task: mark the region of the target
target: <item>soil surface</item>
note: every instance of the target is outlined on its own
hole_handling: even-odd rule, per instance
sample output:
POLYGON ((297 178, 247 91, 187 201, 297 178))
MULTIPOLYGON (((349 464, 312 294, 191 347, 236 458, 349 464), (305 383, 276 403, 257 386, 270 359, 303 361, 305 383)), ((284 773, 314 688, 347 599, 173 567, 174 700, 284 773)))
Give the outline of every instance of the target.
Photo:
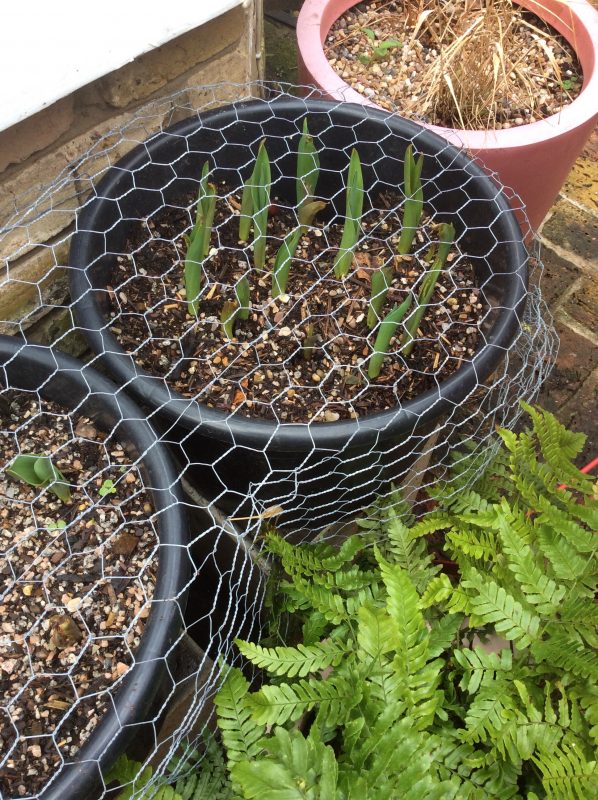
POLYGON ((5 799, 37 795, 64 760, 74 757, 105 712, 120 681, 131 666, 149 611, 155 581, 157 534, 148 518, 153 510, 139 474, 118 442, 100 431, 87 417, 65 415, 56 405, 38 400, 37 394, 4 392, 0 397, 0 620, 0 752, 5 760, 0 770, 0 793, 5 799), (18 453, 52 455, 52 462, 71 487, 71 499, 65 503, 49 490, 36 488, 8 476, 3 470, 18 453))
POLYGON ((410 118, 444 127, 503 129, 521 125, 556 114, 582 90, 582 71, 574 51, 563 37, 536 16, 504 0, 487 4, 468 0, 453 0, 449 3, 418 4, 412 1, 382 0, 361 3, 349 10, 334 23, 325 42, 325 52, 332 67, 351 87, 376 104, 410 118))
POLYGON ((183 270, 186 247, 182 233, 188 232, 194 219, 193 198, 181 198, 180 207, 166 206, 149 219, 135 224, 122 255, 117 258, 109 285, 113 331, 124 350, 135 353, 136 362, 148 372, 163 376, 174 390, 224 411, 290 422, 325 421, 352 418, 393 407, 402 399, 409 399, 447 377, 474 353, 484 308, 471 264, 455 244, 420 327, 418 342, 409 356, 398 355, 403 327, 399 326, 380 375, 374 382, 367 379, 367 363, 378 331, 366 327, 372 271, 386 265, 392 268, 392 284, 381 313, 386 316, 395 303, 401 303, 412 289, 418 294, 424 272, 429 268, 424 257, 438 237, 437 226, 428 220, 419 233, 411 256, 395 255, 401 223, 395 208, 399 198, 382 197, 362 219, 362 232, 368 239, 358 246, 350 273, 344 281, 334 277, 333 264, 342 236, 342 219, 317 224, 305 231, 292 264, 286 294, 272 300, 272 262, 285 234, 298 224, 293 211, 275 203, 269 217, 268 271, 255 270, 250 246, 238 241, 239 196, 221 185, 212 238, 211 256, 204 264, 204 280, 197 321, 189 315, 184 291, 183 270), (249 280, 252 306, 248 320, 236 320, 233 340, 226 338, 219 318, 225 301, 235 300, 234 286, 245 275, 249 280))

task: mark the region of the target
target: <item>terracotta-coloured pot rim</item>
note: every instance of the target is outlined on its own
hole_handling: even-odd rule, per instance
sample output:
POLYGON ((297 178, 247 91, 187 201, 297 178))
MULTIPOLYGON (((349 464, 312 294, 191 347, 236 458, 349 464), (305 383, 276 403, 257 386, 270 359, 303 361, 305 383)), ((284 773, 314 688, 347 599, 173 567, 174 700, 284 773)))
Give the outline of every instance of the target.
MULTIPOLYGON (((523 147, 542 141, 548 141, 587 122, 598 115, 598 12, 585 0, 515 0, 548 23, 564 36, 575 51, 582 68, 584 83, 581 93, 558 113, 545 119, 505 130, 472 130, 448 128, 432 125, 424 125, 456 145, 465 147, 473 151, 523 147)), ((330 65, 324 53, 323 44, 333 23, 347 10, 361 0, 305 0, 297 22, 297 36, 300 56, 307 70, 320 90, 334 99, 368 105, 377 106, 346 84, 330 65)))

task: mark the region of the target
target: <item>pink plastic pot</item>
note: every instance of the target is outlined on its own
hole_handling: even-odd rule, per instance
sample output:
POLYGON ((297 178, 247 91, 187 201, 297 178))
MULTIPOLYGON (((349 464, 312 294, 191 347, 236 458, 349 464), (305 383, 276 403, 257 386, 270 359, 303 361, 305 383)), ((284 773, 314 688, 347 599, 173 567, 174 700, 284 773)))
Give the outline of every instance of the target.
MULTIPOLYGON (((579 96, 558 114, 534 123, 499 131, 449 129, 431 125, 427 126, 456 145, 465 147, 489 169, 496 172, 503 184, 515 190, 525 204, 529 220, 534 230, 538 227, 553 203, 573 164, 581 152, 598 119, 598 12, 585 0, 520 0, 520 4, 542 18, 564 36, 575 50, 583 71, 583 89, 579 96)), ((323 50, 323 44, 333 23, 348 9, 357 4, 358 0, 305 0, 297 22, 300 83, 317 87, 328 98, 370 105, 374 105, 346 84, 329 64, 323 50)))

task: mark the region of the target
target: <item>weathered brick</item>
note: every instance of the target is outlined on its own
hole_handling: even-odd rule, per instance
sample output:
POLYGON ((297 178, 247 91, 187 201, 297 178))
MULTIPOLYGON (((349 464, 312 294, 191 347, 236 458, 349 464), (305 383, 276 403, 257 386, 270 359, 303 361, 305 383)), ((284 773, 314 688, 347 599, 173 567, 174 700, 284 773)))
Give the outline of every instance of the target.
POLYGON ((69 164, 69 155, 63 147, 31 162, 2 183, 2 191, 0 197, 0 226, 7 231, 0 236, 0 260, 18 258, 36 246, 55 237, 71 224, 77 204, 76 187, 74 181, 65 175, 58 184, 57 178, 69 164))
POLYGON ((542 236, 558 245, 571 251, 591 263, 596 262, 598 254, 598 217, 592 215, 564 200, 560 200, 554 207, 552 216, 544 226, 542 230, 542 236))
POLYGON ((580 467, 587 463, 598 455, 598 416, 595 411, 598 406, 598 369, 587 378, 573 399, 558 412, 557 416, 562 423, 573 430, 586 434, 587 438, 584 448, 577 460, 580 467))
POLYGON ((542 248, 541 259, 544 269, 539 277, 539 282, 543 298, 552 310, 556 307, 577 278, 581 275, 581 271, 571 263, 561 258, 549 248, 542 248))
POLYGON ((93 184, 99 180, 108 168, 133 147, 160 128, 165 115, 161 112, 136 120, 134 112, 107 119, 103 124, 75 137, 56 151, 29 165, 2 186, 3 198, 0 202, 0 223, 8 228, 8 232, 0 237, 0 260, 6 259, 13 260, 23 256, 37 246, 56 237, 72 224, 77 210, 89 195, 93 184), (58 174, 74 161, 76 166, 71 175, 56 183, 58 174), (120 128, 127 126, 125 133, 121 135, 120 128), (55 182, 55 189, 48 189, 55 182), (98 145, 103 136, 107 137, 98 145))
POLYGON ((48 147, 69 129, 73 121, 73 95, 56 102, 30 117, 7 129, 0 132, 0 173, 4 171, 8 166, 22 163, 30 156, 48 147))
POLYGON ((207 62, 219 53, 232 46, 243 36, 245 27, 245 13, 242 7, 237 7, 201 26, 137 58, 129 64, 100 80, 100 91, 106 103, 115 108, 123 108, 147 98, 164 87, 167 83, 184 74, 198 64, 207 62))
POLYGON ((68 281, 65 266, 68 253, 68 241, 62 241, 56 244, 38 248, 12 264, 5 266, 4 280, 0 282, 0 333, 15 334, 19 328, 26 329, 35 323, 50 307, 63 304, 68 294, 68 281))
POLYGON ((556 364, 542 389, 539 399, 540 404, 555 413, 565 406, 577 393, 592 371, 598 368, 598 347, 594 346, 591 341, 575 332, 563 320, 557 320, 557 330, 560 340, 559 350, 556 364))
POLYGON ((237 49, 220 57, 185 76, 185 83, 188 87, 187 95, 190 105, 194 108, 200 108, 208 106, 216 106, 239 99, 240 89, 233 84, 244 84, 257 78, 255 63, 249 51, 247 42, 243 42, 237 49), (216 75, 226 76, 226 81, 234 85, 227 85, 219 86, 214 90, 202 88, 218 81, 216 75))
POLYGON ((590 335, 598 336, 598 286, 593 279, 585 279, 576 291, 572 293, 563 307, 563 310, 583 328, 587 329, 590 335))

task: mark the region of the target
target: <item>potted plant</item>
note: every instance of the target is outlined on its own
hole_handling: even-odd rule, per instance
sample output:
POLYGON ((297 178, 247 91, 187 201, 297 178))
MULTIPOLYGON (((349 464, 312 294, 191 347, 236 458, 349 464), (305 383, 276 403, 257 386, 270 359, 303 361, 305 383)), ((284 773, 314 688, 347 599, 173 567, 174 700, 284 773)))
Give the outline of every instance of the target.
MULTIPOLYGON (((579 95, 555 114, 544 119, 502 130, 445 128, 432 125, 427 126, 457 146, 463 146, 489 170, 496 172, 502 184, 515 190, 525 204, 528 218, 533 229, 538 227, 552 204, 568 173, 594 128, 598 114, 596 99, 598 92, 597 52, 598 40, 598 12, 585 0, 573 3, 562 0, 522 0, 519 4, 547 23, 566 39, 575 52, 583 73, 583 85, 579 95)), ((349 86, 330 64, 324 51, 324 43, 333 24, 346 11, 357 5, 358 0, 305 0, 297 22, 297 34, 300 83, 317 87, 325 96, 350 102, 375 103, 349 86)))
POLYGON ((231 105, 181 122, 136 148, 109 171, 79 215, 70 253, 71 288, 77 322, 112 375, 148 408, 148 416, 178 448, 179 455, 226 510, 248 505, 247 515, 281 510, 281 523, 322 525, 359 509, 415 463, 431 431, 494 371, 517 333, 526 295, 527 257, 517 221, 495 186, 468 157, 419 125, 362 106, 282 98, 231 105), (405 339, 435 321, 442 292, 433 275, 465 281, 444 287, 449 305, 462 303, 451 295, 471 289, 465 315, 480 304, 475 344, 446 356, 437 330, 427 366, 418 365, 422 350, 405 339), (336 356, 329 344, 341 337, 354 349, 336 356), (427 316, 420 317, 424 285, 438 294, 429 299, 427 316), (408 375, 425 378, 419 389, 398 386, 408 375), (384 400, 370 403, 366 397, 386 386, 384 400), (411 246, 403 250, 401 231, 411 232, 411 246), (436 367, 448 358, 452 366, 435 377, 436 367), (377 341, 383 330, 391 335, 383 348, 377 341), (375 360, 383 361, 382 376, 373 369, 375 360), (402 308, 403 321, 397 317, 392 303, 402 308))
POLYGON ((10 337, 0 338, 0 398, 2 457, 2 514, 3 636, 1 657, 3 683, 1 796, 5 797, 38 796, 48 800, 90 797, 101 787, 101 773, 119 756, 133 735, 142 735, 155 711, 154 702, 168 675, 167 661, 181 633, 186 588, 190 575, 186 522, 180 503, 178 478, 169 455, 140 410, 121 390, 86 364, 10 337))
POLYGON ((269 631, 260 644, 238 641, 238 649, 253 670, 227 669, 216 702, 220 736, 211 738, 202 757, 185 746, 159 777, 121 759, 110 776, 124 788, 118 799, 150 797, 157 784, 169 784, 173 800, 194 796, 260 798, 440 798, 485 797, 541 798, 594 796, 596 783, 596 610, 594 594, 598 566, 595 545, 596 496, 590 479, 572 464, 586 437, 565 429, 547 412, 527 406, 533 428, 518 434, 502 430, 503 446, 472 485, 457 469, 433 491, 437 507, 415 520, 399 494, 370 508, 357 533, 337 548, 326 541, 296 547, 266 525, 265 540, 274 558, 269 631), (460 571, 451 578, 432 563, 429 534, 441 531, 460 571))

